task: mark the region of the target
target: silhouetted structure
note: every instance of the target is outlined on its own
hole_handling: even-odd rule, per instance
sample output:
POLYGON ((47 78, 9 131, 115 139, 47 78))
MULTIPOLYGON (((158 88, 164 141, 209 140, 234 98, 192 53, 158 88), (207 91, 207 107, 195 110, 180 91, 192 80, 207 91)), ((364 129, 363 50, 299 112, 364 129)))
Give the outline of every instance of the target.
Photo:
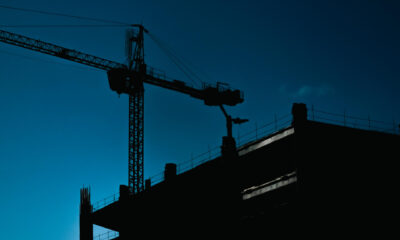
MULTIPOLYGON (((207 162, 176 176, 176 165, 167 164, 165 171, 165 181, 150 187, 149 183, 144 191, 131 196, 126 186, 120 185, 120 199, 90 214, 91 223, 120 232, 118 239, 136 239, 142 234, 148 238, 164 237, 189 238, 202 236, 213 239, 219 236, 225 238, 242 235, 263 238, 303 236, 323 238, 338 237, 345 238, 379 234, 380 238, 395 232, 398 209, 397 185, 398 181, 396 163, 400 140, 399 135, 356 129, 307 120, 307 110, 304 104, 294 104, 292 109, 293 121, 290 126, 264 138, 249 143, 237 149, 237 154, 228 154, 207 162)), ((87 225, 81 223, 81 240, 87 240, 82 233, 87 231, 87 225)))
POLYGON ((91 216, 92 211, 92 207, 90 199, 90 189, 88 188, 82 188, 80 191, 80 239, 93 239, 93 228, 91 216))
POLYGON ((0 30, 0 41, 5 43, 57 57, 99 69, 107 71, 110 89, 120 94, 125 93, 129 95, 129 114, 128 184, 130 190, 132 194, 138 193, 144 189, 144 171, 143 167, 144 155, 144 83, 150 84, 189 95, 193 97, 204 101, 204 104, 211 106, 220 106, 222 109, 224 105, 234 106, 244 101, 243 94, 240 90, 233 90, 218 82, 216 86, 203 83, 201 88, 195 88, 186 84, 185 82, 171 79, 166 77, 165 73, 157 71, 153 68, 146 65, 144 59, 144 33, 150 33, 141 24, 132 24, 130 31, 127 31, 126 40, 127 65, 105 59, 42 41, 6 31, 0 30))

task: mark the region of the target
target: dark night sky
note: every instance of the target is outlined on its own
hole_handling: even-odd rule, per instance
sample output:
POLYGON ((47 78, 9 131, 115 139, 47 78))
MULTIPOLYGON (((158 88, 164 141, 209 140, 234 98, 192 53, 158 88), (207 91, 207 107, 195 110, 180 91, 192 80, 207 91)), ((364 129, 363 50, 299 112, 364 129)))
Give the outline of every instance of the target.
MULTIPOLYGON (((106 1, 2 0, 0 5, 31 9, 132 23, 143 23, 147 29, 174 50, 176 54, 191 64, 204 81, 229 83, 233 87, 244 91, 245 103, 227 109, 231 115, 250 119, 248 123, 234 129, 234 135, 243 134, 278 117, 289 113, 292 102, 303 102, 328 112, 341 113, 390 122, 400 120, 398 90, 400 86, 399 5, 398 1, 251 1, 224 1, 220 0, 172 1, 153 0, 143 1, 122 0, 106 1)), ((0 43, 0 192, 0 227, 2 239, 79 239, 79 189, 84 185, 91 185, 92 199, 96 201, 117 192, 119 184, 127 184, 128 98, 124 94, 120 97, 109 89, 106 75, 103 71, 0 43)), ((180 163, 219 145, 225 132, 225 120, 219 108, 206 106, 200 101, 178 93, 152 86, 145 85, 145 178, 150 177, 162 171, 166 162, 180 163)), ((123 63, 125 28, 11 28, 4 25, 39 24, 99 24, 95 22, 0 8, 0 29, 17 33, 123 63)), ((191 83, 149 38, 145 38, 146 64, 163 70, 171 77, 191 83)))

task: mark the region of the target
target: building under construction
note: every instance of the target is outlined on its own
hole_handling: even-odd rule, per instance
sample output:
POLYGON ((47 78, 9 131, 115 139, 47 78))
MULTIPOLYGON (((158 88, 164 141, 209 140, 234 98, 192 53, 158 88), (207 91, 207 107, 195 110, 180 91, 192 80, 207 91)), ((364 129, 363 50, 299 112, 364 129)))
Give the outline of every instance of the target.
POLYGON ((397 215, 397 163, 400 139, 399 135, 329 124, 307 119, 307 110, 304 104, 294 104, 292 110, 292 123, 287 127, 237 148, 232 135, 232 124, 244 123, 247 119, 233 118, 224 110, 224 105, 233 106, 244 102, 243 93, 239 90, 234 90, 219 82, 215 84, 204 84, 198 89, 182 81, 170 78, 146 64, 144 60, 144 34, 154 38, 141 24, 133 24, 127 32, 126 39, 127 64, 123 64, 11 32, 0 30, 0 42, 42 53, 106 71, 111 89, 119 94, 129 94, 129 125, 128 186, 121 185, 118 199, 103 207, 94 209, 91 203, 89 189, 81 189, 80 224, 80 239, 93 240, 93 224, 104 227, 119 233, 114 239, 132 239, 140 237, 174 237, 191 238, 200 236, 210 238, 236 236, 240 234, 259 236, 275 234, 280 237, 305 235, 309 237, 314 234, 320 238, 336 234, 340 237, 347 237, 351 233, 357 235, 375 233, 382 234, 394 232, 394 220, 397 215), (163 181, 153 185, 150 181, 144 182, 143 160, 144 128, 144 83, 179 92, 200 100, 206 105, 220 107, 227 120, 227 136, 223 138, 220 156, 203 163, 183 173, 177 174, 176 164, 166 164, 163 181))
POLYGON ((115 239, 136 239, 142 236, 147 238, 164 237, 184 238, 203 237, 207 238, 248 236, 269 236, 286 237, 303 236, 323 238, 330 237, 357 237, 375 234, 381 237, 395 232, 398 209, 397 185, 398 181, 396 164, 400 143, 400 135, 329 124, 307 119, 307 110, 305 104, 294 104, 292 110, 292 123, 287 127, 270 135, 244 145, 233 151, 222 150, 221 156, 197 166, 181 174, 177 174, 175 164, 166 164, 163 181, 153 185, 148 181, 144 190, 132 195, 127 186, 121 185, 119 199, 99 209, 93 210, 87 189, 81 189, 80 228, 80 240, 93 240, 93 224, 104 227, 119 233, 115 239))

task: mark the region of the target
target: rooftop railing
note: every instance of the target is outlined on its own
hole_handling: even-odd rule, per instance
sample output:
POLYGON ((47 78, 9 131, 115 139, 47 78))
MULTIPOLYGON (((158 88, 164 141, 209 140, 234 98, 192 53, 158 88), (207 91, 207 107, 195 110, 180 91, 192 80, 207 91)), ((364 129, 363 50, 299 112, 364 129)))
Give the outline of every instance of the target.
POLYGON ((93 204, 92 206, 93 212, 98 210, 110 204, 119 200, 119 193, 115 193, 115 194, 109 196, 101 200, 94 203, 93 204))
POLYGON ((308 110, 308 119, 314 121, 324 122, 343 126, 360 129, 387 133, 396 134, 400 134, 400 125, 393 120, 392 122, 371 119, 370 116, 364 117, 359 117, 350 115, 345 112, 341 113, 335 113, 327 112, 322 110, 316 109, 312 106, 308 110))
MULTIPOLYGON (((312 106, 308 108, 308 120, 328 123, 355 128, 382 132, 394 134, 399 134, 399 125, 394 122, 396 121, 390 122, 373 120, 369 117, 365 118, 352 116, 344 112, 342 113, 332 113, 317 109, 312 106)), ((292 122, 292 114, 288 114, 278 117, 275 115, 273 120, 268 123, 259 126, 256 124, 255 129, 244 134, 238 134, 236 138, 238 148, 251 142, 256 141, 290 126, 292 122)), ((177 174, 183 173, 220 156, 221 154, 221 150, 220 146, 214 146, 216 147, 209 148, 208 151, 193 157, 190 160, 183 162, 177 164, 177 174)), ((98 202, 93 205, 93 211, 95 211, 118 200, 119 195, 118 193, 110 196, 98 202)), ((161 172, 149 178, 151 181, 151 185, 154 185, 164 181, 164 172, 161 172)))
MULTIPOLYGON (((244 134, 238 134, 237 139, 237 146, 241 146, 249 142, 257 140, 278 131, 283 128, 288 127, 291 123, 291 114, 286 114, 286 115, 279 117, 274 116, 274 120, 266 124, 260 126, 256 126, 254 130, 244 134)), ((214 146, 207 151, 195 156, 192 156, 190 160, 183 162, 177 164, 177 174, 181 174, 198 166, 209 161, 217 158, 221 156, 221 146, 214 146)), ((93 204, 93 211, 96 211, 116 201, 118 201, 119 197, 119 193, 116 193, 101 200, 93 204)), ((154 185, 164 181, 164 171, 150 177, 151 185, 154 185)))
MULTIPOLYGON (((242 135, 238 134, 236 140, 239 147, 252 141, 255 141, 287 127, 291 124, 292 119, 290 114, 279 117, 275 117, 273 121, 255 128, 255 130, 249 132, 242 135)), ((221 146, 215 146, 208 149, 208 151, 193 157, 192 156, 190 160, 183 162, 177 164, 177 174, 181 174, 213 159, 217 158, 221 156, 221 146)), ((152 186, 163 181, 164 181, 164 172, 161 172, 151 177, 150 178, 152 186)))

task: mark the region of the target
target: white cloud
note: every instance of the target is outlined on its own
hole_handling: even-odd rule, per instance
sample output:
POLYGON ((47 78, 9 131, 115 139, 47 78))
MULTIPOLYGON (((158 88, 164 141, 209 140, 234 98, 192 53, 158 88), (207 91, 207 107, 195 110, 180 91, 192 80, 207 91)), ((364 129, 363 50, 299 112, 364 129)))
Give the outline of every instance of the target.
POLYGON ((320 97, 334 94, 334 89, 330 86, 326 85, 314 86, 307 85, 303 85, 292 95, 295 97, 300 97, 315 96, 320 97))
POLYGON ((312 87, 306 85, 301 87, 295 92, 294 96, 297 97, 303 97, 309 95, 314 91, 312 87))

